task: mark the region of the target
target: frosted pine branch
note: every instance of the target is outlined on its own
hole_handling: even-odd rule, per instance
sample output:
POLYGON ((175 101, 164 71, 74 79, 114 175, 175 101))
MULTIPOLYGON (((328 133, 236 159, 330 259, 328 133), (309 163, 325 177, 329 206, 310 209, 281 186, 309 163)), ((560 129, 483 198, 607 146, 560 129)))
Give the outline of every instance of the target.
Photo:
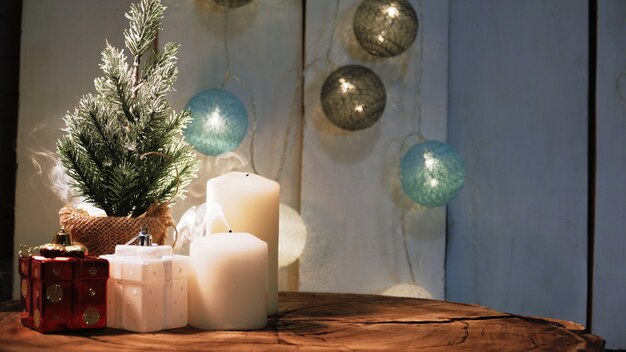
POLYGON ((96 94, 86 94, 80 100, 74 112, 66 115, 66 135, 57 142, 57 150, 74 188, 81 195, 111 216, 140 216, 152 203, 168 201, 176 196, 182 197, 184 188, 195 176, 198 166, 193 150, 181 137, 182 130, 191 117, 189 111, 174 112, 166 101, 166 94, 173 90, 178 71, 176 67, 178 44, 167 43, 161 52, 155 53, 140 67, 140 58, 151 46, 156 37, 165 8, 159 0, 142 0, 133 6, 126 16, 130 21, 130 26, 124 33, 126 46, 135 59, 130 67, 125 54, 108 43, 103 51, 100 67, 104 75, 94 80, 96 94))
POLYGON ((129 21, 130 27, 124 31, 125 44, 133 56, 140 56, 150 48, 155 39, 160 28, 160 23, 164 16, 165 7, 161 4, 160 0, 143 0, 138 4, 132 4, 130 11, 124 15, 129 21))

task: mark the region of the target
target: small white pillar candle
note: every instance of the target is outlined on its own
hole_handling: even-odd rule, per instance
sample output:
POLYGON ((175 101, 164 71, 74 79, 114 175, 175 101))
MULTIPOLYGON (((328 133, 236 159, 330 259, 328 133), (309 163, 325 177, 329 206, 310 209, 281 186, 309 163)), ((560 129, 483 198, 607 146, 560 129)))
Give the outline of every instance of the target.
POLYGON ((266 291, 268 246, 265 242, 248 233, 220 233, 194 239, 190 245, 190 260, 195 273, 189 280, 189 325, 196 328, 207 330, 253 330, 265 327, 267 322, 266 313, 266 291))
MULTIPOLYGON (((267 278, 267 300, 268 316, 277 313, 278 307, 278 246, 280 185, 276 182, 255 174, 242 172, 230 172, 212 179, 207 182, 207 212, 211 210, 210 204, 216 203, 221 206, 224 216, 233 231, 250 233, 266 242, 268 246, 267 278)), ((207 234, 226 231, 221 221, 207 221, 207 234)), ((207 219, 211 218, 208 213, 207 219)))

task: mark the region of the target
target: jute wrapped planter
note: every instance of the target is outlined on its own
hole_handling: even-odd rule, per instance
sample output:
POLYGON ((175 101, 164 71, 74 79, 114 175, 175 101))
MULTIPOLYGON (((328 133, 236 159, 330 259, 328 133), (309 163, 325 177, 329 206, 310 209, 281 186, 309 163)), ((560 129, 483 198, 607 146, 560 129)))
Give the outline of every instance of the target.
POLYGON ((154 243, 161 245, 165 240, 167 228, 175 224, 169 212, 169 203, 151 205, 141 217, 95 217, 88 215, 85 211, 64 207, 59 211, 60 225, 71 234, 73 240, 84 244, 89 250, 90 255, 114 254, 116 244, 123 244, 136 237, 142 227, 148 228, 154 243))

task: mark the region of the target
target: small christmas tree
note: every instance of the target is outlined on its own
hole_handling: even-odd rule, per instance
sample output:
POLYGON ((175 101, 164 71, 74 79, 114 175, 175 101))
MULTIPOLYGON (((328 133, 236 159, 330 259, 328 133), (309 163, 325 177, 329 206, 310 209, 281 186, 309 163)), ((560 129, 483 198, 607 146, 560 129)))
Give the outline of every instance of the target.
POLYGON ((182 196, 181 191, 192 179, 197 171, 197 161, 191 147, 181 138, 181 132, 190 118, 190 111, 174 112, 165 99, 165 94, 172 90, 178 71, 176 67, 176 56, 179 44, 167 43, 158 54, 153 47, 165 9, 159 0, 142 0, 137 4, 133 4, 126 15, 130 23, 130 28, 124 31, 125 44, 134 59, 130 67, 125 54, 108 43, 102 53, 101 69, 105 75, 94 80, 96 93, 82 96, 73 114, 68 112, 64 119, 67 125, 66 135, 57 142, 57 151, 75 190, 88 201, 102 209, 110 216, 138 216, 144 213, 151 204, 165 202, 176 196, 182 196))

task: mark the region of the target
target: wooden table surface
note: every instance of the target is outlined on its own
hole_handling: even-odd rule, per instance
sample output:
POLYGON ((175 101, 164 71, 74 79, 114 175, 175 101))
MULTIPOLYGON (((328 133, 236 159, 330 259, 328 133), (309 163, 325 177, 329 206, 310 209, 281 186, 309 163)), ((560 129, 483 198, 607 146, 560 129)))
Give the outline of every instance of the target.
POLYGON ((245 332, 229 331, 202 331, 189 327, 154 333, 141 334, 107 328, 103 330, 85 333, 41 334, 22 326, 19 321, 18 305, 5 305, 4 310, 13 310, 8 312, 0 312, 0 351, 79 351, 208 350, 231 351, 350 351, 354 350, 433 351, 455 350, 476 351, 523 351, 534 350, 557 351, 602 351, 605 343, 600 337, 585 333, 582 326, 575 323, 551 319, 513 315, 478 306, 430 300, 347 294, 279 293, 279 314, 268 318, 268 326, 262 330, 245 332))

